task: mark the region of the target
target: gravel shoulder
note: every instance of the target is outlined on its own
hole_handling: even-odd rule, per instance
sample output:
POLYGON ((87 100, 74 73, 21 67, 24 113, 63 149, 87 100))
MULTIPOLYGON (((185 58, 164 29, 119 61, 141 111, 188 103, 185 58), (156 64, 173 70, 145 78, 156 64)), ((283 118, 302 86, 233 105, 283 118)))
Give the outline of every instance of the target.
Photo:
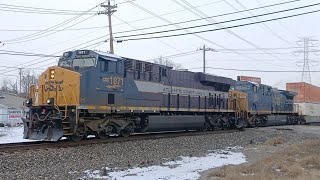
MULTIPOLYGON (((274 127, 252 129, 231 133, 181 137, 175 138, 151 140, 144 140, 132 142, 125 142, 108 144, 104 144, 57 149, 52 149, 32 151, 26 151, 22 153, 2 153, 0 156, 0 179, 78 179, 85 176, 85 170, 99 170, 105 167, 114 168, 116 167, 125 169, 138 166, 160 165, 162 163, 173 160, 179 160, 180 156, 185 156, 198 157, 207 155, 209 151, 230 147, 239 146, 243 147, 244 151, 248 158, 249 162, 253 161, 262 155, 258 153, 252 153, 257 150, 256 148, 270 138, 277 137, 281 137, 285 139, 287 143, 297 143, 307 139, 314 138, 319 136, 312 133, 305 133, 306 129, 289 126, 292 130, 278 130, 274 127), (250 154, 256 154, 256 157, 250 156, 250 154)), ((260 153, 268 154, 273 150, 271 146, 270 149, 260 153)), ((203 174, 202 179, 206 177, 203 174)))

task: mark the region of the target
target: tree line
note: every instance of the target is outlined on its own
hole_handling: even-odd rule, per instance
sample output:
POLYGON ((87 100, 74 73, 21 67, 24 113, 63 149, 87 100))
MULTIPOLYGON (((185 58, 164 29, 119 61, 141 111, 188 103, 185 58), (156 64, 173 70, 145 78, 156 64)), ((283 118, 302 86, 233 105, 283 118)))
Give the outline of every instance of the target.
POLYGON ((22 97, 26 97, 28 95, 29 91, 31 85, 36 84, 38 83, 38 79, 39 75, 32 71, 28 70, 23 70, 16 79, 4 78, 1 82, 0 90, 3 92, 12 93, 12 94, 16 94, 22 97), (21 75, 21 80, 20 82, 20 77, 21 75))

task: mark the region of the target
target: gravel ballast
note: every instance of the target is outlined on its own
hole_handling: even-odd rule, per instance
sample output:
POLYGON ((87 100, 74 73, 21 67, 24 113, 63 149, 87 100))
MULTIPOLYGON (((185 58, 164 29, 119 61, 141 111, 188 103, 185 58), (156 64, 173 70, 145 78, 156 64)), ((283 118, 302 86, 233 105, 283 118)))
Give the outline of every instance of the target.
POLYGON ((125 169, 137 166, 142 166, 159 165, 165 162, 179 159, 180 156, 205 156, 210 150, 223 149, 229 147, 240 146, 244 147, 250 145, 260 143, 264 143, 267 139, 275 137, 282 137, 288 142, 296 143, 309 138, 314 138, 315 134, 307 133, 298 129, 289 130, 285 128, 276 130, 277 127, 267 127, 269 128, 248 129, 239 132, 220 134, 212 134, 197 136, 189 136, 174 138, 150 140, 144 140, 116 143, 89 145, 85 146, 56 149, 46 149, 12 153, 1 153, 0 158, 0 179, 78 179, 85 176, 85 170, 99 170, 105 167, 114 168, 116 167, 125 169))

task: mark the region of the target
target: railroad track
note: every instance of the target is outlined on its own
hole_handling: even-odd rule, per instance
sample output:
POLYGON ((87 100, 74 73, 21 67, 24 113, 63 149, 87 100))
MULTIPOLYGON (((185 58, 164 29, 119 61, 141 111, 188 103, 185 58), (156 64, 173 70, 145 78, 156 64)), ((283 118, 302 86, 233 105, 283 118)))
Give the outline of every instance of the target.
POLYGON ((103 139, 91 138, 83 140, 77 142, 66 140, 62 140, 58 142, 37 141, 33 142, 10 143, 6 144, 0 144, 0 153, 9 152, 14 152, 32 150, 44 149, 59 148, 65 148, 79 146, 83 146, 97 144, 102 144, 133 141, 146 140, 150 140, 159 139, 172 138, 186 136, 198 136, 211 134, 215 134, 230 133, 237 132, 240 130, 220 130, 218 131, 209 131, 205 132, 193 131, 185 132, 187 131, 177 132, 155 133, 139 134, 135 134, 129 137, 111 137, 107 139, 103 139))

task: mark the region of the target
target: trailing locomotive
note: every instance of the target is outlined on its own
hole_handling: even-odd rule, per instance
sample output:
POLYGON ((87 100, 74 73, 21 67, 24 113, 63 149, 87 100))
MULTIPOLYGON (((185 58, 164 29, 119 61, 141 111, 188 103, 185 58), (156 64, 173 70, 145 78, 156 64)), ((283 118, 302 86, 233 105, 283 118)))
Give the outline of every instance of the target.
POLYGON ((304 120, 298 116, 297 112, 295 109, 293 99, 296 93, 288 91, 283 90, 279 90, 270 86, 253 82, 243 81, 237 81, 233 89, 243 92, 247 94, 248 100, 247 116, 246 121, 248 126, 268 126, 273 125, 296 124, 300 123, 304 120))
POLYGON ((252 91, 251 85, 228 78, 201 73, 174 70, 170 67, 152 63, 89 50, 78 50, 64 53, 59 60, 58 66, 50 67, 40 75, 38 85, 33 85, 30 90, 30 97, 25 104, 29 107, 29 111, 23 119, 24 125, 24 138, 28 139, 58 141, 63 136, 76 141, 93 134, 103 139, 108 138, 110 134, 118 134, 126 137, 135 132, 152 132, 176 130, 207 130, 233 128, 243 128, 246 122, 251 125, 264 124, 265 120, 272 120, 271 114, 290 116, 294 114, 290 99, 295 95, 285 92, 267 89, 261 93, 268 93, 269 99, 259 99, 260 92, 252 91), (273 99, 279 99, 280 104, 273 104, 273 99), (287 98, 283 108, 281 98, 287 98))

